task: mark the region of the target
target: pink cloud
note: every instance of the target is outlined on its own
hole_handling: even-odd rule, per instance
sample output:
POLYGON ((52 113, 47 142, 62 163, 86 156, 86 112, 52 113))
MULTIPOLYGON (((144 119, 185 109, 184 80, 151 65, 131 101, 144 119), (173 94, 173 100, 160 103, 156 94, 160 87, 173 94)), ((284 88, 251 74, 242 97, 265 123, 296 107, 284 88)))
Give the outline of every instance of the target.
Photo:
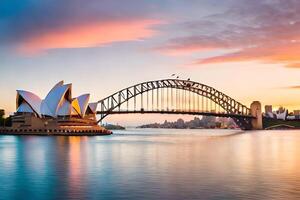
POLYGON ((106 45, 115 42, 127 41, 131 41, 143 39, 151 37, 155 35, 156 31, 152 29, 154 25, 160 24, 162 22, 158 20, 144 19, 138 20, 132 20, 101 22, 93 22, 87 23, 61 28, 51 30, 43 34, 28 38, 23 41, 19 46, 19 51, 23 53, 30 54, 38 53, 49 49, 66 48, 79 48, 94 47, 106 45))
POLYGON ((236 62, 259 61, 263 63, 269 63, 282 64, 287 67, 292 68, 300 68, 300 22, 297 15, 300 11, 300 3, 290 0, 274 2, 264 1, 255 1, 255 0, 246 5, 242 3, 234 5, 234 7, 223 13, 209 16, 197 21, 186 22, 178 25, 181 29, 186 30, 186 36, 183 36, 171 39, 165 44, 157 48, 161 52, 171 55, 186 54, 216 50, 228 50, 234 53, 223 53, 218 55, 195 60, 193 64, 205 64, 231 62, 236 62))
POLYGON ((195 64, 206 64, 217 63, 232 62, 255 61, 260 61, 266 63, 280 63, 284 65, 289 68, 299 68, 300 56, 299 58, 300 52, 300 43, 295 43, 291 42, 289 43, 279 44, 277 43, 270 45, 265 44, 263 45, 251 48, 246 48, 233 53, 226 54, 218 56, 211 57, 203 59, 199 59, 195 64))

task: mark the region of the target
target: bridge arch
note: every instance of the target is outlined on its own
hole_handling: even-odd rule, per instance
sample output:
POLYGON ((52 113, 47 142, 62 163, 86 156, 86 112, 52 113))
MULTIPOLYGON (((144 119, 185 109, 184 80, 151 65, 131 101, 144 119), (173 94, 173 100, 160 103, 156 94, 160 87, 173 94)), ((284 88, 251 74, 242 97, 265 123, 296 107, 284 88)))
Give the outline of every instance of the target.
MULTIPOLYGON (((137 84, 123 89, 97 102, 99 110, 97 112, 100 116, 98 123, 107 116, 111 114, 134 113, 150 113, 183 114, 188 114, 211 115, 223 117, 230 117, 243 129, 251 129, 251 122, 252 116, 249 108, 225 94, 214 88, 194 81, 175 79, 163 79, 161 80, 149 81, 137 84), (152 110, 145 110, 143 106, 143 95, 146 94, 147 102, 148 105, 149 92, 152 92, 151 97, 152 103, 153 104, 154 90, 157 90, 156 100, 158 105, 159 100, 163 103, 166 101, 167 105, 174 100, 176 94, 176 102, 177 100, 178 90, 189 92, 189 99, 191 93, 198 96, 204 97, 223 109, 223 112, 217 113, 216 110, 214 112, 210 111, 198 110, 183 109, 181 104, 181 108, 170 106, 173 108, 162 109, 158 109, 153 110, 153 105, 152 105, 152 110), (130 100, 134 99, 134 109, 130 110, 128 105, 130 100), (141 102, 138 110, 136 106, 136 99, 139 95, 141 99, 141 102), (127 105, 127 109, 121 111, 121 106, 125 104, 127 105), (164 89, 167 89, 167 93, 164 92, 164 89), (159 92, 161 89, 161 94, 159 97, 159 92), (166 97, 162 95, 167 94, 166 97)), ((185 105, 187 102, 185 98, 185 105)), ((180 99, 180 92, 179 97, 180 99)))

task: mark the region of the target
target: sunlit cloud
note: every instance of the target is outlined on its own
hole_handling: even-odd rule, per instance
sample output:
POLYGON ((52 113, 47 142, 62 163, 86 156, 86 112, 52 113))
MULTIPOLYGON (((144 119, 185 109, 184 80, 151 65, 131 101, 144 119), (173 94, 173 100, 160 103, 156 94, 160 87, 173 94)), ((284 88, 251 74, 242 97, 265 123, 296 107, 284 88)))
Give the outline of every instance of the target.
POLYGON ((296 90, 300 89, 300 85, 293 85, 295 86, 290 86, 282 88, 283 89, 298 89, 296 90))
POLYGON ((215 63, 232 62, 255 61, 259 61, 265 63, 271 63, 282 64, 289 68, 299 68, 300 56, 299 58, 300 48, 300 44, 286 43, 288 44, 280 44, 276 43, 271 45, 262 45, 251 48, 246 48, 233 53, 226 54, 218 56, 211 57, 203 59, 199 59, 195 64, 208 64, 215 63))
POLYGON ((196 52, 205 52, 215 50, 229 50, 230 53, 224 53, 214 56, 196 59, 193 64, 206 64, 232 62, 239 62, 258 61, 264 63, 270 63, 281 64, 290 68, 300 68, 300 19, 298 14, 300 11, 300 6, 299 2, 291 0, 284 1, 280 0, 275 2, 266 0, 260 1, 254 0, 246 3, 242 1, 233 5, 231 9, 219 14, 215 14, 193 21, 189 21, 176 25, 186 31, 186 35, 173 38, 169 40, 163 45, 157 48, 160 52, 170 55, 184 55, 196 52))
POLYGON ((286 67, 289 68, 300 68, 300 63, 289 63, 291 64, 287 64, 286 67))
POLYGON ((158 32, 153 29, 153 26, 162 23, 162 22, 158 20, 144 19, 138 20, 125 20, 101 22, 95 22, 87 23, 59 28, 52 30, 42 34, 27 38, 20 44, 18 50, 23 53, 28 54, 33 54, 41 52, 47 50, 51 49, 68 48, 78 48, 97 47, 106 45, 115 42, 130 41, 134 41, 143 39, 148 38, 153 36, 158 32))

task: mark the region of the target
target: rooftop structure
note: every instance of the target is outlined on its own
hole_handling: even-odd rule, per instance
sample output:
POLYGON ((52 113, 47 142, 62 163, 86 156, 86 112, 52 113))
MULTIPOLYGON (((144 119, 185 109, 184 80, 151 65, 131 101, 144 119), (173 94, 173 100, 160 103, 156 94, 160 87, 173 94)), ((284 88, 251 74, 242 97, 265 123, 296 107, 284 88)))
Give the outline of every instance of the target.
POLYGON ((293 113, 295 116, 299 116, 300 114, 300 110, 294 110, 293 113))
POLYGON ((272 107, 272 105, 265 105, 265 113, 267 114, 268 113, 272 113, 273 112, 272 107))
POLYGON ((75 116, 84 118, 85 114, 95 114, 96 109, 97 107, 97 103, 89 103, 90 94, 84 94, 74 98, 72 98, 72 84, 66 84, 62 81, 54 86, 49 92, 43 100, 32 92, 21 90, 17 90, 16 105, 16 113, 31 113, 35 115, 40 118, 47 117, 51 117, 56 118, 60 116, 75 116), (85 112, 88 111, 88 113, 85 112))
POLYGON ((285 120, 288 118, 288 110, 282 107, 278 107, 280 108, 276 111, 272 111, 272 106, 265 106, 265 111, 266 111, 264 115, 265 117, 270 118, 285 120))
POLYGON ((56 132, 59 131, 70 131, 68 130, 77 131, 103 131, 104 129, 97 124, 96 116, 97 102, 89 103, 90 94, 84 94, 77 97, 72 97, 72 84, 65 84, 62 80, 50 90, 44 99, 31 92, 22 90, 17 90, 16 103, 16 111, 12 119, 12 127, 16 129, 24 130, 24 129, 33 131, 35 130, 56 132))

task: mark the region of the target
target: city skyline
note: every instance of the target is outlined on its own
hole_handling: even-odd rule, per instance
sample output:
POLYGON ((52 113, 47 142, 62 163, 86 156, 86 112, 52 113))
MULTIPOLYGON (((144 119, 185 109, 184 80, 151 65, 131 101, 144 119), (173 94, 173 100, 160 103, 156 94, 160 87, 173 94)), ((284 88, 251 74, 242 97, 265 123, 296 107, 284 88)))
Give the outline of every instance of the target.
MULTIPOLYGON (((14 112, 16 89, 22 89, 32 91, 40 96, 45 96, 51 86, 61 80, 74 83, 74 96, 86 92, 91 94, 91 101, 97 101, 121 89, 146 80, 169 78, 174 73, 184 79, 191 79, 211 86, 226 93, 247 106, 254 100, 260 100, 263 105, 284 106, 291 110, 299 109, 300 87, 300 67, 299 18, 297 14, 300 10, 299 2, 293 0, 283 1, 248 1, 228 0, 220 2, 207 0, 184 2, 170 0, 164 1, 145 1, 131 0, 122 6, 115 1, 91 1, 87 3, 81 0, 60 2, 46 1, 42 3, 32 0, 26 3, 17 1, 5 1, 0 4, 0 28, 3 32, 0 36, 1 84, 0 106, 8 113, 14 112)), ((113 116, 111 120, 119 122, 123 120, 121 116, 113 116)), ((138 120, 137 116, 128 116, 130 121, 138 120)), ((154 119, 151 115, 144 118, 154 119)), ((162 116, 159 121, 166 117, 162 116)))

